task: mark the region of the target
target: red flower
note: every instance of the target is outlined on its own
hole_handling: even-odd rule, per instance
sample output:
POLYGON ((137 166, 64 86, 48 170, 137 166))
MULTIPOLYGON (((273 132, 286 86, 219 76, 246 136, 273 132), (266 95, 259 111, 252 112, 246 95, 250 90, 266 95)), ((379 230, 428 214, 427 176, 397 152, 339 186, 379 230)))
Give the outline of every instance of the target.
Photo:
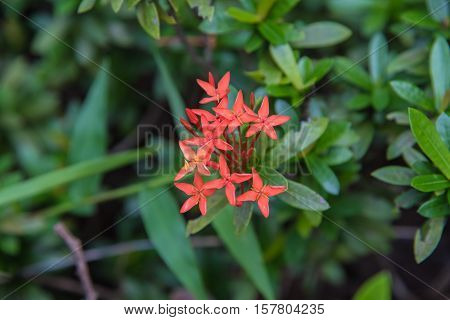
POLYGON ((238 93, 234 104, 232 110, 226 108, 222 108, 217 107, 213 108, 216 113, 221 116, 228 120, 229 120, 228 127, 228 131, 229 133, 233 131, 238 127, 245 123, 249 123, 258 119, 257 115, 249 108, 244 104, 243 97, 241 89, 238 93))
POLYGON ((215 86, 215 82, 213 77, 211 73, 209 73, 209 77, 208 82, 202 81, 204 80, 197 79, 197 82, 203 89, 209 97, 208 98, 204 98, 200 100, 200 104, 208 103, 214 101, 218 102, 228 94, 229 92, 230 72, 227 72, 221 79, 218 84, 217 89, 215 86))
POLYGON ((175 177, 175 181, 179 180, 189 173, 193 171, 197 168, 198 172, 204 175, 210 175, 210 172, 207 166, 211 156, 211 153, 207 150, 199 148, 200 149, 196 152, 181 141, 179 143, 180 148, 182 151, 185 158, 185 164, 178 173, 175 177))
POLYGON ((245 174, 235 173, 231 174, 229 168, 223 155, 220 155, 219 162, 219 171, 222 178, 210 181, 205 184, 208 188, 220 189, 225 187, 225 192, 228 200, 231 205, 236 206, 236 198, 235 193, 236 189, 233 183, 241 183, 251 179, 252 175, 250 174, 245 174))
POLYGON ((258 206, 263 216, 267 218, 269 215, 269 197, 277 195, 286 191, 288 189, 284 186, 272 186, 265 184, 264 186, 263 182, 258 173, 253 167, 252 172, 253 177, 252 186, 250 190, 244 193, 237 198, 237 201, 254 201, 258 203, 258 206))
POLYGON ((195 205, 199 204, 199 208, 202 215, 205 215, 207 212, 207 201, 206 197, 211 195, 216 191, 213 189, 208 189, 204 184, 202 179, 198 172, 194 177, 194 181, 193 185, 186 183, 175 183, 176 187, 191 197, 186 200, 183 204, 180 210, 180 213, 183 213, 191 209, 195 205))
POLYGON ((190 145, 196 145, 201 147, 198 149, 203 149, 208 150, 212 152, 214 146, 218 149, 226 151, 227 150, 232 150, 233 148, 232 146, 220 138, 223 132, 224 128, 223 126, 217 126, 216 128, 212 128, 208 122, 207 122, 206 118, 202 116, 201 119, 202 127, 202 131, 205 137, 195 137, 188 139, 184 140, 183 142, 190 145))
POLYGON ((290 117, 281 115, 275 115, 269 116, 269 101, 266 95, 263 100, 260 108, 258 111, 258 119, 254 120, 254 124, 251 125, 246 134, 246 137, 249 137, 261 131, 265 132, 270 138, 276 140, 277 136, 275 129, 273 127, 283 124, 288 121, 289 121, 290 117))

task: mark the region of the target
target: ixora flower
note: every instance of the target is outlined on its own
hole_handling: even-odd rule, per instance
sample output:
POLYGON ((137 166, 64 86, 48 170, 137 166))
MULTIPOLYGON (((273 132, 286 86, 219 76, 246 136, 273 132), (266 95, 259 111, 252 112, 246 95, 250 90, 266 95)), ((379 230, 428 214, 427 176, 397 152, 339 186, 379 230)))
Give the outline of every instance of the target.
POLYGON ((238 91, 231 110, 228 105, 229 93, 230 73, 228 72, 220 79, 216 88, 214 77, 209 73, 208 82, 201 80, 196 81, 208 96, 200 100, 200 104, 211 104, 211 111, 199 108, 186 108, 187 119, 180 119, 180 122, 193 137, 178 142, 185 159, 185 164, 175 177, 174 181, 178 181, 194 171, 194 184, 175 182, 175 186, 189 196, 179 211, 183 213, 198 204, 202 215, 207 214, 207 197, 212 195, 216 190, 224 189, 226 197, 231 206, 241 206, 244 201, 252 201, 256 202, 263 216, 267 218, 269 214, 269 198, 286 191, 288 187, 272 185, 264 182, 253 165, 253 154, 262 131, 271 139, 277 140, 277 135, 274 128, 289 121, 290 117, 279 115, 270 115, 269 100, 265 96, 257 113, 253 112, 255 101, 254 94, 250 95, 250 107, 246 105, 242 91, 238 91), (218 171, 219 178, 204 182, 201 176, 211 176, 211 170, 218 171))

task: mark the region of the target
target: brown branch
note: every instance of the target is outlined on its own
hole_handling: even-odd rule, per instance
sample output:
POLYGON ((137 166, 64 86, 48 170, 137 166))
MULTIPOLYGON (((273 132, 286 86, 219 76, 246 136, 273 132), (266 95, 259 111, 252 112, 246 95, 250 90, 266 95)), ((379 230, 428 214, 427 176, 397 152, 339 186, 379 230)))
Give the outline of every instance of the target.
POLYGON ((85 258, 84 253, 82 250, 82 245, 80 240, 71 234, 64 224, 60 222, 54 226, 54 231, 64 240, 66 244, 72 252, 77 268, 77 272, 81 282, 87 300, 95 300, 97 297, 97 293, 94 287, 90 276, 88 267, 85 258))

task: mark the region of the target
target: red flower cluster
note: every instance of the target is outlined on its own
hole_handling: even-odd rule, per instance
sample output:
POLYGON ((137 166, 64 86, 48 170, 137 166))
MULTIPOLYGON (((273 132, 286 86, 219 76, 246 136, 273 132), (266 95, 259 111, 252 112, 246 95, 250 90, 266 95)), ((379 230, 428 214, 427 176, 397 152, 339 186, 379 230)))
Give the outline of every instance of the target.
POLYGON ((192 137, 188 139, 180 141, 179 144, 185 158, 185 164, 174 178, 176 182, 189 173, 195 171, 193 186, 187 183, 175 182, 176 187, 191 197, 182 204, 180 212, 184 213, 198 204, 201 214, 205 215, 207 211, 207 197, 211 195, 218 189, 224 188, 227 199, 232 206, 241 206, 243 201, 255 201, 264 217, 269 217, 269 197, 277 195, 285 191, 287 187, 281 186, 273 186, 265 184, 256 170, 251 167, 251 173, 247 172, 249 160, 254 152, 256 142, 262 132, 272 139, 277 140, 277 135, 274 127, 289 121, 289 116, 275 115, 269 116, 269 101, 265 96, 257 113, 254 112, 254 95, 251 95, 250 107, 245 104, 242 91, 238 92, 232 108, 228 109, 228 101, 230 74, 228 71, 218 83, 216 87, 214 78, 210 72, 208 81, 196 80, 208 96, 200 100, 200 104, 214 103, 213 113, 204 109, 196 108, 186 108, 187 120, 181 118, 180 121, 192 137), (210 169, 219 170, 220 178, 203 183, 202 176, 211 176, 210 169), (238 188, 240 195, 235 196, 238 188), (252 186, 248 184, 252 179, 252 186))

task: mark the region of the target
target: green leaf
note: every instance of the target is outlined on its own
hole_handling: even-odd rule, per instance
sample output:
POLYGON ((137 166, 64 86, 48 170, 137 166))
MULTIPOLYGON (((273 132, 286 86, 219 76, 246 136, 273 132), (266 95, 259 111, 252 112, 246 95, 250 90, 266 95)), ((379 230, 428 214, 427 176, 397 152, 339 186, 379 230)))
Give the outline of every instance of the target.
POLYGON ((207 226, 220 214, 224 212, 223 208, 227 206, 227 200, 224 194, 220 193, 221 194, 215 194, 212 198, 208 200, 208 214, 204 216, 201 216, 195 219, 188 221, 186 231, 187 235, 195 234, 203 229, 207 226))
POLYGON ((412 147, 415 143, 415 142, 414 138, 409 130, 407 130, 397 136, 389 146, 387 150, 387 159, 390 160, 394 159, 398 157, 408 148, 412 147))
POLYGON ((444 113, 443 113, 437 118, 436 123, 436 128, 439 134, 442 139, 446 144, 448 149, 450 149, 450 116, 444 113))
POLYGON ((207 19, 211 20, 214 14, 215 10, 213 5, 211 5, 211 0, 188 0, 188 3, 191 8, 197 8, 198 12, 198 15, 204 19, 207 19))
POLYGON ((189 241, 185 236, 185 224, 176 204, 176 200, 169 191, 168 189, 158 188, 142 191, 139 195, 139 202, 141 214, 147 234, 150 240, 158 253, 170 269, 184 286, 198 299, 206 299, 208 296, 201 276, 200 269, 198 264, 192 247, 189 241))
POLYGON ((441 22, 447 22, 448 24, 449 18, 449 9, 448 0, 427 0, 427 5, 429 13, 430 13, 434 20, 441 22))
POLYGON ((369 45, 368 53, 369 57, 369 67, 370 73, 373 83, 379 84, 383 83, 386 77, 387 66, 388 62, 388 48, 386 40, 382 33, 376 33, 371 39, 369 45))
MULTIPOLYGON (((162 80, 162 87, 168 100, 170 108, 173 118, 178 119, 185 117, 185 105, 182 98, 180 93, 166 64, 160 53, 159 49, 152 44, 150 46, 150 50, 152 54, 156 64, 162 80)), ((175 127, 180 137, 184 129, 180 125, 175 127)))
POLYGON ((332 166, 339 165, 344 163, 352 159, 353 157, 353 152, 347 147, 334 147, 330 148, 327 154, 323 156, 322 155, 322 159, 327 165, 332 166))
POLYGON ((430 70, 436 110, 440 111, 444 110, 447 106, 448 102, 445 98, 446 93, 450 88, 450 51, 449 46, 447 42, 443 37, 439 36, 435 41, 431 49, 430 58, 430 70))
POLYGON ((361 67, 356 63, 344 57, 340 57, 335 60, 335 68, 338 77, 341 77, 347 81, 363 89, 371 91, 372 85, 371 80, 369 74, 361 67))
POLYGON ((390 273, 386 271, 382 271, 371 277, 362 284, 355 294, 353 298, 355 300, 390 300, 392 295, 391 289, 392 285, 392 281, 390 273))
POLYGON ((302 122, 300 130, 292 130, 285 134, 278 144, 270 150, 267 159, 274 167, 276 167, 296 156, 300 153, 306 150, 317 141, 326 130, 328 123, 328 118, 316 118, 306 122, 302 122))
POLYGON ((313 69, 312 71, 305 80, 307 82, 313 81, 316 82, 323 78, 330 70, 333 66, 334 64, 334 60, 325 58, 318 61, 314 63, 313 69))
POLYGON ((370 123, 365 123, 354 129, 360 138, 356 143, 351 146, 355 159, 359 160, 360 159, 365 155, 373 139, 374 133, 374 126, 370 123))
POLYGON ((283 45, 275 46, 270 46, 270 51, 271 55, 275 62, 278 66, 289 79, 294 86, 298 90, 302 90, 303 86, 303 81, 300 74, 295 58, 294 53, 292 49, 288 43, 283 45))
POLYGON ((395 198, 395 203, 397 207, 405 209, 409 209, 416 205, 417 204, 426 197, 426 193, 419 192, 413 189, 404 192, 395 198))
POLYGON ((298 48, 318 48, 332 46, 342 42, 348 39, 352 34, 351 30, 345 26, 336 22, 326 21, 317 22, 307 25, 299 30, 304 33, 304 38, 292 42, 293 47, 298 48))
POLYGON ((232 255, 246 272, 248 276, 266 299, 274 299, 274 294, 266 268, 263 259, 259 243, 251 224, 247 228, 244 233, 238 236, 235 232, 235 228, 233 222, 233 209, 230 205, 224 208, 224 213, 218 216, 213 222, 213 226, 216 231, 223 242, 232 255))
POLYGON ((262 46, 264 42, 262 37, 259 34, 255 33, 254 33, 245 45, 245 47, 244 48, 247 53, 251 53, 257 50, 262 46))
POLYGON ((444 194, 437 197, 434 197, 421 205, 418 209, 418 213, 423 216, 427 218, 435 218, 450 215, 450 206, 447 202, 447 200, 445 194, 444 194))
POLYGON ((261 17, 258 14, 251 12, 235 7, 229 7, 227 11, 228 15, 240 22, 252 24, 257 23, 261 21, 261 17))
POLYGON ((303 210, 303 214, 305 217, 313 227, 317 227, 321 224, 322 220, 322 214, 321 212, 305 210, 304 212, 303 210))
POLYGON ((416 262, 420 263, 427 259, 430 256, 437 246, 439 244, 445 224, 445 218, 441 217, 439 218, 434 218, 427 220, 421 228, 416 231, 414 242, 414 253, 416 262))
POLYGON ((409 127, 409 121, 408 116, 406 112, 398 111, 396 112, 391 112, 386 115, 386 119, 391 121, 395 121, 396 124, 403 125, 408 125, 409 127))
POLYGON ((269 16, 271 19, 275 19, 283 17, 283 16, 289 12, 298 4, 300 0, 277 0, 270 11, 269 16))
POLYGON ((326 128, 326 130, 320 138, 315 146, 315 152, 321 152, 334 145, 337 145, 337 142, 342 139, 348 130, 349 132, 351 124, 346 121, 334 121, 330 122, 326 128))
POLYGON ((380 87, 378 86, 373 89, 372 94, 372 104, 375 109, 379 111, 383 110, 389 105, 390 97, 389 93, 390 93, 387 87, 380 87))
POLYGON ((269 12, 273 6, 278 0, 259 0, 257 3, 257 14, 260 16, 261 20, 264 20, 269 12))
POLYGON ((216 1, 214 14, 210 20, 204 20, 200 23, 199 28, 201 31, 207 34, 221 34, 226 33, 237 30, 242 30, 248 27, 248 25, 237 21, 231 17, 227 13, 227 9, 229 5, 225 2, 219 1, 221 2, 216 1))
POLYGON ((82 0, 78 7, 77 13, 84 13, 92 9, 94 6, 96 2, 96 0, 82 0))
POLYGON ((271 185, 279 186, 283 186, 287 187, 288 186, 288 182, 286 178, 276 170, 272 168, 268 167, 262 167, 258 168, 258 171, 263 181, 263 182, 267 183, 271 185))
MULTIPOLYGON (((43 193, 59 186, 82 178, 101 173, 135 162, 140 158, 137 154, 137 150, 133 150, 104 157, 79 163, 74 165, 32 178, 0 190, 0 206, 19 200, 25 199, 35 195, 43 193)), ((142 152, 140 156, 148 155, 148 153, 142 152)))
POLYGON ((410 169, 406 167, 396 166, 387 166, 376 170, 370 175, 384 182, 389 183, 395 185, 405 186, 409 186, 413 177, 415 176, 415 173, 410 169))
POLYGON ((445 143, 440 138, 438 133, 433 124, 424 114, 417 110, 409 107, 409 116, 411 128, 418 144, 422 150, 449 180, 450 178, 450 152, 445 143))
POLYGON ((253 207, 253 202, 245 202, 239 207, 235 207, 234 212, 234 219, 235 231, 237 235, 239 235, 243 233, 247 228, 251 220, 252 213, 253 207))
POLYGON ((125 0, 111 0, 111 4, 113 11, 117 13, 120 9, 121 8, 124 1, 125 0))
POLYGON ((414 68, 425 59, 427 55, 427 51, 425 47, 420 47, 418 48, 414 48, 403 52, 390 61, 388 65, 387 70, 388 74, 392 75, 401 72, 407 72, 414 68))
POLYGON ((288 183, 288 187, 287 191, 283 193, 278 196, 279 199, 293 207, 305 210, 316 211, 324 211, 330 208, 330 207, 326 200, 320 196, 320 195, 304 185, 287 179, 288 183))
POLYGON ((425 192, 431 192, 436 191, 443 190, 450 187, 450 181, 442 175, 438 174, 429 174, 425 175, 420 175, 413 178, 411 182, 411 186, 420 191, 425 192))
POLYGON ((313 176, 319 183, 325 191, 331 194, 335 195, 339 194, 340 188, 340 184, 338 179, 334 173, 327 165, 324 161, 317 157, 312 155, 305 158, 307 165, 313 176))
POLYGON ((434 110, 433 102, 421 89, 414 85, 408 82, 404 81, 391 81, 390 83, 391 87, 398 96, 410 103, 414 105, 422 108, 427 111, 434 110))
POLYGON ((144 1, 140 2, 137 8, 137 17, 140 24, 145 31, 152 37, 156 39, 160 39, 160 25, 159 18, 156 5, 152 2, 144 1))
POLYGON ((290 30, 293 25, 287 24, 283 24, 279 22, 271 21, 264 21, 258 25, 258 30, 262 36, 266 39, 273 45, 279 45, 283 44, 287 42, 290 30))
MULTIPOLYGON (((100 70, 97 75, 95 80, 90 89, 74 125, 74 128, 71 136, 68 154, 69 163, 73 164, 101 157, 106 153, 108 132, 107 125, 109 76, 106 71, 100 70)), ((68 192, 71 199, 75 202, 88 195, 97 193, 101 184, 101 175, 95 175, 78 180, 71 185, 68 192)), ((80 207, 79 212, 92 211, 86 207, 80 207)), ((108 63, 104 63, 103 68, 108 69, 108 63)))

